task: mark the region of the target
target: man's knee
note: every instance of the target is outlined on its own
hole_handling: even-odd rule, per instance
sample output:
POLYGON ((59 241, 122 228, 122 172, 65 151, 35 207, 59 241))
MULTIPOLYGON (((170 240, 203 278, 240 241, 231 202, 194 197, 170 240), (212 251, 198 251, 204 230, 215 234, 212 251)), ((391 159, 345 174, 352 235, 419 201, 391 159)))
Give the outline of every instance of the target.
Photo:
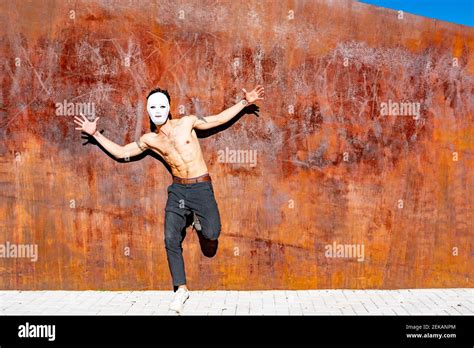
POLYGON ((205 238, 209 240, 216 240, 219 238, 221 230, 221 226, 220 225, 221 224, 206 228, 203 229, 202 233, 205 238))
POLYGON ((181 232, 182 228, 184 228, 185 224, 185 217, 176 212, 171 210, 166 210, 164 232, 165 237, 164 240, 166 249, 175 250, 180 248, 182 239, 181 232))

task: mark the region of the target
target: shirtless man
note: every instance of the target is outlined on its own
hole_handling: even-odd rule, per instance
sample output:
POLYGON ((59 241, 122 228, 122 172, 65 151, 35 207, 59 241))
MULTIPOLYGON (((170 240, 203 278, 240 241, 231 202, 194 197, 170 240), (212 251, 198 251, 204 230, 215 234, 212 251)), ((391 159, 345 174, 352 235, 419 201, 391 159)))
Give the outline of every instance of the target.
POLYGON ((165 245, 168 262, 174 286, 177 290, 174 299, 169 308, 177 312, 182 311, 184 303, 189 297, 189 291, 186 285, 185 269, 182 253, 182 237, 181 232, 185 226, 187 215, 193 214, 195 228, 202 238, 217 246, 217 240, 220 234, 221 226, 219 211, 214 195, 211 179, 194 129, 206 130, 226 123, 239 113, 247 105, 263 98, 265 89, 259 85, 251 92, 241 89, 245 94, 245 98, 217 115, 202 117, 204 116, 188 115, 176 120, 169 117, 170 107, 170 97, 167 91, 159 88, 152 90, 147 97, 147 111, 154 131, 143 135, 136 141, 123 146, 116 144, 97 131, 98 116, 92 123, 82 115, 82 119, 76 116, 74 122, 79 126, 74 129, 82 131, 93 137, 112 155, 118 159, 126 159, 140 154, 149 149, 160 155, 171 168, 173 183, 167 188, 168 196, 165 211, 165 245))

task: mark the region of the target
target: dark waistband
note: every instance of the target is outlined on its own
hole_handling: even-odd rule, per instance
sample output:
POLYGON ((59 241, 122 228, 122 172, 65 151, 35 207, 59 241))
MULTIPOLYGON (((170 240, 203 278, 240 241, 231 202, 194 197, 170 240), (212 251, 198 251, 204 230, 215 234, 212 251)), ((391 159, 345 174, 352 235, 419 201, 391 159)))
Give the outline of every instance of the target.
POLYGON ((202 182, 211 182, 211 178, 209 174, 210 173, 207 173, 200 176, 191 178, 181 178, 173 175, 173 183, 184 184, 190 184, 202 182))

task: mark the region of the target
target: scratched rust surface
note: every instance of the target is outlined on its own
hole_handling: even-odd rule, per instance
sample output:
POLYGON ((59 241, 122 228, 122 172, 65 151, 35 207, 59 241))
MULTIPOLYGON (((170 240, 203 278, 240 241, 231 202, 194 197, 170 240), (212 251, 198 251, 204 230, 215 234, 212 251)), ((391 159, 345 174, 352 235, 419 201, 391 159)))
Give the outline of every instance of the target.
POLYGON ((183 247, 190 289, 283 289, 472 287, 474 128, 474 29, 406 14, 399 20, 397 12, 349 1, 278 1, 248 1, 2 1, 1 66, 1 167, 0 244, 37 244, 38 262, 20 258, 0 258, 0 289, 171 289, 163 238, 164 208, 170 175, 156 157, 149 155, 138 161, 116 162, 94 145, 86 144, 74 127, 73 116, 57 115, 57 103, 94 103, 100 126, 109 138, 124 145, 149 129, 145 107, 147 91, 157 86, 170 90, 173 117, 191 113, 212 115, 232 106, 241 89, 263 84, 267 95, 256 114, 246 114, 226 129, 200 139, 213 180, 223 225, 217 256, 207 259, 201 252, 197 236, 189 229, 183 247), (381 103, 390 101, 421 102, 420 118, 381 115, 381 103), (256 164, 220 162, 218 153, 227 149, 256 152, 256 164), (326 245, 363 245, 364 257, 328 257, 326 245))

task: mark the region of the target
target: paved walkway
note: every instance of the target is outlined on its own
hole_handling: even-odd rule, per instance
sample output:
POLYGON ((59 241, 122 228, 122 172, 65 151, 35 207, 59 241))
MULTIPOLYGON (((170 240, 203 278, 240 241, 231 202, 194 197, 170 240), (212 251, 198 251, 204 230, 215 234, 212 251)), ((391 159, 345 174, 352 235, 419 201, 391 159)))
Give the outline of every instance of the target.
MULTIPOLYGON (((312 290, 290 291, 192 291, 190 297, 186 303, 182 315, 474 315, 474 289, 410 289, 408 290, 312 290)), ((167 309, 174 295, 171 291, 0 291, 0 315, 149 315, 177 315, 167 309)))

